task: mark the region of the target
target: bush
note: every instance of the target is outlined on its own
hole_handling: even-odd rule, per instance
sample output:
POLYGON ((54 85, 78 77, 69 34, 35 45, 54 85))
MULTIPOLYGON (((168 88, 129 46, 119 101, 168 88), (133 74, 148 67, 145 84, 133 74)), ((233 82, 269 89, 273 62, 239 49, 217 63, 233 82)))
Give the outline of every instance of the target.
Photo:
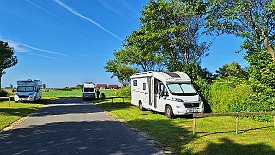
POLYGON ((117 90, 112 93, 114 94, 110 94, 113 96, 122 97, 130 97, 131 95, 131 88, 129 87, 122 87, 122 88, 117 90))
POLYGON ((0 97, 7 97, 8 96, 8 92, 4 90, 0 90, 0 97))
POLYGON ((193 84, 196 90, 200 92, 200 97, 201 97, 204 104, 204 109, 205 107, 204 112, 208 113, 213 111, 211 109, 211 108, 209 104, 210 97, 209 93, 210 85, 207 80, 203 79, 199 77, 198 79, 197 77, 197 79, 193 81, 193 84))
POLYGON ((253 93, 251 87, 245 82, 241 80, 236 79, 232 80, 221 80, 221 79, 213 82, 212 86, 211 84, 209 95, 210 93, 210 101, 209 101, 211 108, 213 112, 223 112, 221 113, 230 112, 242 112, 249 111, 247 108, 249 103, 247 102, 250 97, 253 93))

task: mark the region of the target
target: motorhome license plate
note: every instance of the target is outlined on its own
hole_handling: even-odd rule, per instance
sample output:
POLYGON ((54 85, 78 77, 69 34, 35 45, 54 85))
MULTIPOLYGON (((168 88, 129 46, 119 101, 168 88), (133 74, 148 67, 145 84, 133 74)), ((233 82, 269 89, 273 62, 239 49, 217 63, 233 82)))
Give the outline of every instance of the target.
POLYGON ((196 109, 191 109, 189 110, 186 111, 190 113, 200 112, 196 109))

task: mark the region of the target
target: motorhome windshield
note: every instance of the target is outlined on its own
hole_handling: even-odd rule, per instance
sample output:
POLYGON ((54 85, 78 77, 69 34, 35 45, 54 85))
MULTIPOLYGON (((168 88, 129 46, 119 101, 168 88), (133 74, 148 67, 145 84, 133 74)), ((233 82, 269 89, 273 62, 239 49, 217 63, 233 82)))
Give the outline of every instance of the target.
POLYGON ((87 92, 94 92, 94 88, 84 88, 84 90, 82 91, 87 92))
POLYGON ((167 84, 168 88, 169 88, 170 92, 172 95, 185 96, 192 96, 197 95, 197 93, 193 86, 189 83, 169 83, 171 84, 167 84))
POLYGON ((17 88, 17 92, 33 92, 34 91, 34 87, 32 86, 18 86, 17 88))

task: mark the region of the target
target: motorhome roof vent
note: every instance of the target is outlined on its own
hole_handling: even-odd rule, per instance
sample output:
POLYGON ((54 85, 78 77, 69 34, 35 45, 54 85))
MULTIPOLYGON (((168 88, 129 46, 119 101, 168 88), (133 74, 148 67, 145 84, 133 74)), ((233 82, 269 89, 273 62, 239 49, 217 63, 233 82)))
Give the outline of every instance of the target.
POLYGON ((180 76, 176 73, 170 72, 165 73, 174 78, 180 78, 180 76))

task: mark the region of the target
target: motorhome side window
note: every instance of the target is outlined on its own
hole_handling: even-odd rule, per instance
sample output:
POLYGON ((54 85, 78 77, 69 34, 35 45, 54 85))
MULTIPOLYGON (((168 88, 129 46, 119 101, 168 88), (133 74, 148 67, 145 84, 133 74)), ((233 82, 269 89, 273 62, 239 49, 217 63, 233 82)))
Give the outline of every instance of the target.
POLYGON ((143 90, 146 90, 146 83, 143 83, 143 90))
POLYGON ((162 96, 167 96, 168 94, 167 90, 164 84, 162 83, 160 83, 160 92, 162 96))
POLYGON ((133 80, 133 86, 137 86, 137 80, 133 80))

